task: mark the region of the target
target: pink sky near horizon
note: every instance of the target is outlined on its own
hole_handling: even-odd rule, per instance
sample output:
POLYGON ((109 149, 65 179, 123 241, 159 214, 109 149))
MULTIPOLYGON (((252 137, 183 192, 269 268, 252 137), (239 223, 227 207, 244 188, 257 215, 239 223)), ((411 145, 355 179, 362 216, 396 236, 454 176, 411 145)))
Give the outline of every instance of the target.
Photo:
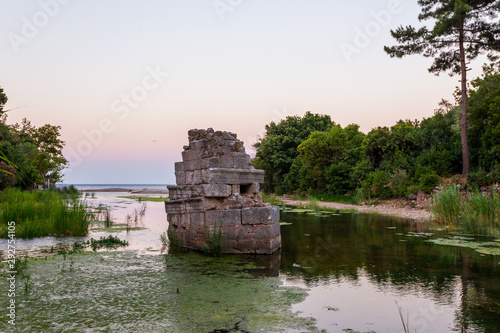
MULTIPOLYGON (((419 9, 416 3, 404 1, 361 1, 354 3, 324 0, 313 3, 296 0, 262 1, 197 0, 192 2, 151 0, 147 2, 55 0, 25 1, 0 0, 0 32, 0 56, 4 65, 0 69, 0 84, 9 98, 6 108, 19 108, 9 112, 8 123, 18 122, 25 117, 38 127, 46 123, 62 126, 62 138, 66 143, 65 153, 73 164, 65 173, 65 183, 174 183, 173 162, 180 160, 183 145, 187 144, 187 131, 192 128, 212 128, 236 132, 249 151, 268 123, 308 112, 330 115, 335 122, 344 126, 356 122, 364 133, 377 126, 391 126, 400 119, 420 119, 431 116, 442 98, 451 99, 459 77, 435 76, 426 72, 432 61, 420 56, 392 59, 384 53, 383 46, 394 44, 389 31, 400 25, 415 24, 419 9), (356 46, 356 35, 378 25, 366 44, 348 58, 342 50, 342 45, 356 46), (48 18, 46 24, 40 24, 33 37, 22 35, 25 24, 43 18, 43 12, 48 18), (15 46, 12 41, 15 35, 27 40, 15 46), (382 13, 390 13, 385 22, 376 20, 382 13), (224 12, 213 4, 226 4, 224 12)), ((482 61, 475 61, 470 77, 479 76, 482 61)))

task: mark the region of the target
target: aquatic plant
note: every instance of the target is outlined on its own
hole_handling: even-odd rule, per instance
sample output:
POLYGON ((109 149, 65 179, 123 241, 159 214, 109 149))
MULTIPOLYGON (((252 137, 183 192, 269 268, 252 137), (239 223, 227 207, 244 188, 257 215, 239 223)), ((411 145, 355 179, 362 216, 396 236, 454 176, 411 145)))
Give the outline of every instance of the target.
POLYGON ((461 232, 469 234, 479 235, 500 236, 500 198, 497 192, 490 193, 472 192, 466 194, 462 194, 457 186, 453 184, 442 189, 440 193, 433 198, 433 204, 432 209, 437 220, 442 223, 458 227, 461 232))
POLYGON ((212 231, 207 226, 206 233, 206 237, 205 244, 202 248, 202 252, 207 255, 210 256, 218 257, 222 254, 223 250, 224 234, 222 230, 222 221, 220 221, 220 225, 218 227, 215 222, 212 231))
POLYGON ((7 237, 7 223, 14 221, 16 224, 16 237, 21 238, 30 238, 47 236, 51 235, 64 236, 83 236, 87 234, 89 222, 91 215, 85 202, 74 199, 66 199, 59 193, 55 191, 38 191, 28 192, 13 188, 9 188, 0 193, 0 237, 7 237))
POLYGON ((180 252, 183 248, 184 250, 184 244, 182 240, 174 231, 169 228, 167 230, 166 237, 164 232, 160 237, 165 248, 168 248, 169 252, 169 253, 173 253, 180 252))
POLYGON ((312 196, 311 196, 307 204, 306 203, 307 208, 313 210, 313 211, 317 211, 320 210, 319 200, 312 196))
POLYGON ((127 241, 123 240, 121 240, 116 236, 109 235, 108 237, 102 237, 98 240, 91 238, 88 242, 88 243, 95 252, 97 249, 106 248, 115 248, 129 245, 127 241))
POLYGON ((460 217, 461 205, 462 197, 461 199, 460 189, 454 184, 452 184, 442 189, 440 193, 433 197, 432 204, 432 210, 437 220, 445 224, 449 224, 454 225, 458 224, 460 217))
POLYGON ((409 310, 406 311, 407 317, 406 321, 405 323, 404 314, 404 310, 398 305, 397 301, 395 301, 402 324, 404 329, 404 333, 410 333, 409 318, 409 310))

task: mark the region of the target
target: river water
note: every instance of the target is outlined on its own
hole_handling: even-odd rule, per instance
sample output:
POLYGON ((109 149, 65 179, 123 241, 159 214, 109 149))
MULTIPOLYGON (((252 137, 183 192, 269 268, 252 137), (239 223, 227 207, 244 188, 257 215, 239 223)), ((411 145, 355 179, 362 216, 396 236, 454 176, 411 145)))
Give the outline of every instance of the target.
MULTIPOLYGON (((145 204, 147 213, 137 223, 138 230, 112 232, 95 229, 86 237, 70 238, 47 237, 31 240, 16 240, 17 254, 26 254, 31 257, 44 256, 49 249, 112 234, 130 242, 128 247, 105 252, 49 256, 29 261, 24 273, 16 279, 16 331, 23 332, 337 332, 404 332, 403 325, 408 325, 411 332, 500 332, 500 256, 487 252, 496 244, 494 240, 465 238, 469 243, 489 245, 464 247, 436 244, 435 239, 456 239, 456 235, 439 232, 429 233, 418 223, 383 216, 348 213, 318 213, 288 210, 281 212, 282 250, 271 256, 229 256, 221 258, 210 258, 194 253, 167 255, 161 252, 160 235, 168 228, 163 202, 141 202, 128 198, 118 198, 128 193, 95 193, 95 197, 86 200, 93 205, 105 204, 111 207, 111 217, 115 223, 123 223, 145 204)), ((0 282, 2 293, 0 300, 0 331, 14 331, 8 320, 6 308, 10 299, 4 295, 9 286, 5 277, 0 282)), ((1 240, 1 256, 5 259, 6 240, 1 240)), ((6 276, 6 268, 2 267, 2 277, 6 276)))

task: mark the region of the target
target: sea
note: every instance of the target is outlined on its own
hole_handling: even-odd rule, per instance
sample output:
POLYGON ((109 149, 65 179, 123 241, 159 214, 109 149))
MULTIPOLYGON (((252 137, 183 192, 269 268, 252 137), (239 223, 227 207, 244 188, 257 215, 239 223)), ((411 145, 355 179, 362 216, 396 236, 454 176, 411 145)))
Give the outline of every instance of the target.
POLYGON ((111 188, 121 188, 133 191, 136 190, 148 189, 149 190, 166 190, 169 184, 56 184, 56 187, 61 187, 73 185, 79 190, 82 191, 95 190, 99 190, 111 188))

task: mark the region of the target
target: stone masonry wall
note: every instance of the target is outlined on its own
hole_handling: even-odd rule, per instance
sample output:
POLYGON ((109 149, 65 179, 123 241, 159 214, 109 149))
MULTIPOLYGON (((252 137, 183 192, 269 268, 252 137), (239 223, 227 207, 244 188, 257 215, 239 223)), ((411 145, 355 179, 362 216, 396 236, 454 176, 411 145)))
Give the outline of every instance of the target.
POLYGON ((218 131, 210 129, 193 129, 188 132, 189 145, 184 146, 182 154, 182 162, 175 163, 176 186, 168 186, 170 201, 165 202, 169 229, 177 234, 187 248, 199 250, 204 246, 207 236, 207 231, 213 231, 214 227, 221 227, 224 234, 224 253, 246 253, 269 254, 281 248, 281 240, 279 218, 279 207, 263 203, 262 198, 259 193, 260 185, 264 180, 264 171, 255 169, 251 164, 251 158, 245 151, 244 146, 235 133, 218 131))

